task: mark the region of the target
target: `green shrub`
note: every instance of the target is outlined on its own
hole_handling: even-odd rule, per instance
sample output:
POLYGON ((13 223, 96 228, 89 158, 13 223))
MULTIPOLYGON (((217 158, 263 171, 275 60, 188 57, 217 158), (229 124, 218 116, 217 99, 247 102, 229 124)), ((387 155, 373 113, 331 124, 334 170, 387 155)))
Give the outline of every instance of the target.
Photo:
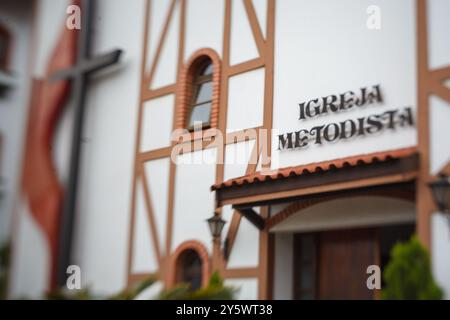
POLYGON ((232 300, 236 289, 229 287, 225 286, 222 279, 216 270, 211 276, 207 287, 199 289, 195 291, 191 291, 188 284, 181 284, 171 289, 162 292, 159 296, 159 300, 232 300))
MULTIPOLYGON (((211 276, 207 287, 195 291, 191 291, 189 285, 182 283, 171 289, 163 291, 159 294, 158 299, 161 300, 232 300, 236 289, 224 285, 223 280, 217 272, 214 272, 211 276)), ((90 300, 99 299, 122 300, 133 300, 142 292, 151 286, 156 282, 156 278, 152 277, 149 277, 122 291, 110 297, 97 297, 91 294, 89 288, 80 290, 71 291, 63 289, 58 289, 47 293, 45 299, 56 300, 90 300)))
POLYGON ((391 251, 391 261, 387 266, 383 274, 385 282, 384 288, 381 294, 382 299, 388 299, 397 300, 402 299, 413 300, 442 299, 443 295, 442 291, 435 282, 432 275, 430 263, 429 253, 421 244, 417 237, 413 236, 409 242, 396 244, 391 251))

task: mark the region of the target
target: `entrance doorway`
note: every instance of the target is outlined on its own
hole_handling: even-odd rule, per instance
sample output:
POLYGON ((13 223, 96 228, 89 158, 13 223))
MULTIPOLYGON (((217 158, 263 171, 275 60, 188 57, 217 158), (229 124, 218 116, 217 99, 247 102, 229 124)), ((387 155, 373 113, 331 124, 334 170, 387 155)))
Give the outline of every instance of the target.
POLYGON ((407 241, 414 232, 414 224, 403 225, 326 231, 307 233, 298 233, 294 235, 293 257, 294 261, 294 282, 293 295, 295 299, 373 299, 377 297, 376 291, 368 289, 366 283, 368 277, 367 270, 368 265, 380 265, 382 272, 389 261, 391 248, 399 241, 407 241))

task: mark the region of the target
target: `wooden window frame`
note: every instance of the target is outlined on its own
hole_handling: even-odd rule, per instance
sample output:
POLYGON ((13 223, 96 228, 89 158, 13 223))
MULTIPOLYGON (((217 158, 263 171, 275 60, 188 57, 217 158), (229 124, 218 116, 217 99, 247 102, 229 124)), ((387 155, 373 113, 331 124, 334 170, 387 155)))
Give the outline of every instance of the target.
POLYGON ((202 287, 207 286, 209 280, 211 269, 211 263, 210 258, 208 252, 206 248, 203 244, 198 241, 194 240, 190 240, 180 244, 170 258, 170 266, 167 281, 167 287, 172 287, 177 284, 180 266, 180 262, 182 262, 183 255, 187 250, 191 250, 196 251, 200 258, 202 262, 202 287))
MULTIPOLYGON (((203 57, 201 63, 197 67, 192 83, 192 95, 190 103, 188 107, 189 108, 186 119, 185 126, 189 131, 194 131, 194 126, 189 125, 190 119, 194 108, 203 104, 211 103, 211 108, 212 110, 212 105, 213 101, 211 92, 211 99, 197 103, 197 97, 201 88, 201 85, 211 82, 214 86, 213 79, 214 69, 211 74, 204 75, 200 74, 203 71, 211 64, 212 64, 212 60, 206 57, 203 57)), ((202 124, 202 130, 210 128, 211 124, 211 110, 210 111, 210 116, 208 122, 202 124)))
POLYGON ((179 80, 177 92, 177 108, 176 123, 175 127, 178 129, 185 129, 192 131, 193 128, 188 128, 188 124, 190 115, 195 102, 194 100, 196 95, 194 91, 199 83, 204 83, 212 80, 212 93, 210 117, 209 125, 203 126, 202 130, 205 130, 218 127, 218 122, 220 93, 219 95, 221 72, 221 62, 217 53, 213 50, 209 48, 204 48, 195 52, 190 58, 187 63, 183 66, 179 80), (195 81, 195 77, 205 61, 211 61, 213 68, 213 72, 211 76, 200 77, 199 81, 195 81))

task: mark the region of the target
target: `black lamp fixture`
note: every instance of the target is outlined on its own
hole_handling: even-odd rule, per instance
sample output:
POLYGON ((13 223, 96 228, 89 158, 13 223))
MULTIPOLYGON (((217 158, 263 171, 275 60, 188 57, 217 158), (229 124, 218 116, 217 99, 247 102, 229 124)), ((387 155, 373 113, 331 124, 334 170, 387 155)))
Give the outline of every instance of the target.
POLYGON ((450 214, 450 178, 444 175, 439 175, 438 179, 429 183, 433 196, 435 202, 439 210, 443 213, 450 214))
POLYGON ((215 213, 212 217, 206 220, 208 224, 211 234, 214 240, 216 239, 220 239, 221 233, 226 222, 226 221, 221 218, 219 214, 215 213))

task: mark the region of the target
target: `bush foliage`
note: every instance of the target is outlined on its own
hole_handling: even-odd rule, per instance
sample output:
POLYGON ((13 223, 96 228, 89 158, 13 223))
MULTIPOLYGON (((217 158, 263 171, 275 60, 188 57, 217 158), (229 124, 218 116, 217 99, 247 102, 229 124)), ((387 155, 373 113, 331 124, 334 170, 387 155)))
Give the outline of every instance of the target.
POLYGON ((384 299, 398 300, 403 299, 412 300, 443 299, 443 293, 434 280, 432 274, 430 260, 428 251, 424 248, 416 236, 413 236, 409 242, 396 244, 391 251, 391 260, 384 272, 385 285, 380 296, 384 299))
MULTIPOLYGON (((182 283, 171 289, 162 291, 157 298, 160 300, 232 300, 236 289, 224 286, 223 280, 217 272, 214 272, 211 276, 207 287, 194 291, 191 290, 188 284, 182 283)), ((149 277, 122 291, 112 296, 106 297, 97 297, 92 295, 89 289, 78 290, 74 292, 65 290, 58 290, 50 292, 46 295, 46 299, 55 300, 90 300, 97 299, 120 300, 133 300, 146 289, 152 286, 156 281, 154 277, 149 277)))

